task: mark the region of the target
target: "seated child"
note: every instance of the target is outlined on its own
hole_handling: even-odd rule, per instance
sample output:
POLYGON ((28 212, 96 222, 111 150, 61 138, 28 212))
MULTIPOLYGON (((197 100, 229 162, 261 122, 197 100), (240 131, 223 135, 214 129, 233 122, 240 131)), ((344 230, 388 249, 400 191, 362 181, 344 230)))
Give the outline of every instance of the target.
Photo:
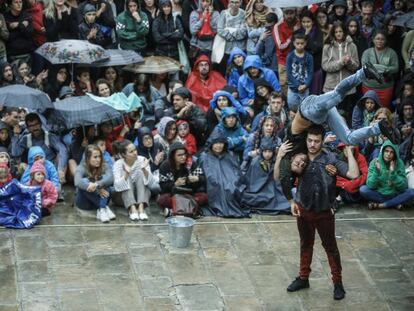
POLYGON ((0 163, 0 187, 2 187, 8 183, 13 179, 8 166, 6 163, 0 163))
POLYGON ((52 210, 55 206, 58 198, 58 192, 56 188, 52 182, 46 179, 46 173, 44 165, 42 160, 36 160, 33 164, 30 170, 30 180, 28 184, 31 186, 41 186, 41 209, 42 217, 49 216, 52 210))
POLYGON ((59 192, 61 188, 59 177, 56 168, 53 163, 45 158, 45 153, 41 147, 37 146, 34 146, 29 149, 28 154, 28 165, 25 170, 21 178, 20 182, 23 184, 28 184, 30 177, 30 171, 33 164, 36 160, 40 160, 43 162, 45 169, 45 178, 53 183, 58 191, 59 192))
POLYGON ((197 150, 196 140, 194 136, 190 132, 190 128, 189 123, 185 120, 178 120, 176 124, 177 124, 178 130, 178 135, 181 139, 186 149, 187 153, 187 167, 191 168, 192 163, 193 159, 192 157, 196 154, 197 150))

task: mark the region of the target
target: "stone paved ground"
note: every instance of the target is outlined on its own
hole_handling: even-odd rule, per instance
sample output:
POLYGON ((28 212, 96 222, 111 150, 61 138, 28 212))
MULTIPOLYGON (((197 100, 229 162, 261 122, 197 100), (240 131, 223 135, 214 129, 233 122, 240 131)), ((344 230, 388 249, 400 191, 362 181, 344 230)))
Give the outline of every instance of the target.
POLYGON ((414 310, 414 210, 399 212, 394 210, 369 212, 363 207, 343 208, 337 216, 337 235, 343 263, 344 284, 347 291, 347 298, 341 302, 333 301, 327 259, 318 239, 311 274, 311 288, 298 293, 286 293, 286 287, 297 274, 299 245, 296 225, 289 216, 268 217, 256 216, 251 219, 238 221, 211 218, 200 220, 195 227, 190 248, 183 250, 171 248, 168 239, 168 229, 155 207, 151 207, 149 226, 131 225, 124 210, 116 209, 118 219, 109 225, 102 225, 94 219, 80 216, 67 202, 58 206, 53 216, 43 220, 42 225, 32 230, 22 231, 0 229, 0 311, 29 310, 87 310, 152 310, 156 311, 177 310, 350 310, 414 310), (339 219, 355 219, 343 222, 339 219))

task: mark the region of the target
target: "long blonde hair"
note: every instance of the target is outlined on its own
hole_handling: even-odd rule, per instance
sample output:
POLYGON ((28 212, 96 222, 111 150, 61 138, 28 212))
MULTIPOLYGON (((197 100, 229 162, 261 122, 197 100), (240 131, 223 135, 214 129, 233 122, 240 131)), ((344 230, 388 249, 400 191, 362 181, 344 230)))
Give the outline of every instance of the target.
MULTIPOLYGON (((55 5, 54 0, 44 0, 45 7, 44 10, 44 15, 45 17, 53 20, 54 22, 55 20, 57 15, 55 5)), ((65 0, 64 5, 65 5, 69 7, 71 6, 65 0)))

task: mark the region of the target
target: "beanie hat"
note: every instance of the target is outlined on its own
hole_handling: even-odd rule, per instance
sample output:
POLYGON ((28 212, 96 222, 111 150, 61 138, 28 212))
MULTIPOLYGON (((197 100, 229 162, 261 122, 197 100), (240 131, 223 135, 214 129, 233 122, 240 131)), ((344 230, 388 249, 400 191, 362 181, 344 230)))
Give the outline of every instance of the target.
POLYGON ((64 86, 60 89, 59 94, 59 99, 63 99, 66 97, 64 96, 71 95, 75 95, 73 89, 68 86, 64 86))
POLYGON ((86 4, 83 10, 84 15, 86 15, 86 14, 91 12, 95 12, 97 11, 94 5, 90 4, 86 4))
POLYGON ((2 147, 1 145, 0 150, 0 155, 3 154, 5 154, 7 157, 10 162, 10 156, 8 152, 8 149, 6 147, 2 147))
POLYGON ((43 163, 41 162, 43 161, 38 160, 34 162, 30 170, 30 173, 31 175, 35 173, 36 172, 41 172, 45 175, 46 175, 45 172, 45 168, 43 163))
POLYGON ((160 0, 158 5, 159 7, 160 8, 167 5, 172 6, 172 5, 170 1, 171 0, 160 0))

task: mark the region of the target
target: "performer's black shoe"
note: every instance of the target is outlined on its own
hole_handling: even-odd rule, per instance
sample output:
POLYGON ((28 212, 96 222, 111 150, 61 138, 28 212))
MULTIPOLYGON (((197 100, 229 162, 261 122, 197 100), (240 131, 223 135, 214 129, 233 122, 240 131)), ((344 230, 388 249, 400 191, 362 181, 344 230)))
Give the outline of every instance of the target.
POLYGON ((345 291, 342 283, 338 283, 334 285, 334 287, 333 296, 334 300, 341 300, 346 297, 345 296, 346 291, 345 291))
POLYGON ((382 134, 388 138, 393 144, 399 144, 398 138, 396 134, 396 132, 388 123, 385 119, 381 119, 379 123, 379 126, 381 133, 382 134))
POLYGON ((287 291, 290 292, 294 292, 302 289, 309 288, 309 281, 308 279, 304 280, 299 277, 298 277, 287 287, 287 291))
POLYGON ((368 62, 367 63, 363 65, 363 67, 364 73, 367 79, 370 79, 375 80, 379 83, 384 83, 384 81, 383 77, 377 70, 372 63, 368 62))

